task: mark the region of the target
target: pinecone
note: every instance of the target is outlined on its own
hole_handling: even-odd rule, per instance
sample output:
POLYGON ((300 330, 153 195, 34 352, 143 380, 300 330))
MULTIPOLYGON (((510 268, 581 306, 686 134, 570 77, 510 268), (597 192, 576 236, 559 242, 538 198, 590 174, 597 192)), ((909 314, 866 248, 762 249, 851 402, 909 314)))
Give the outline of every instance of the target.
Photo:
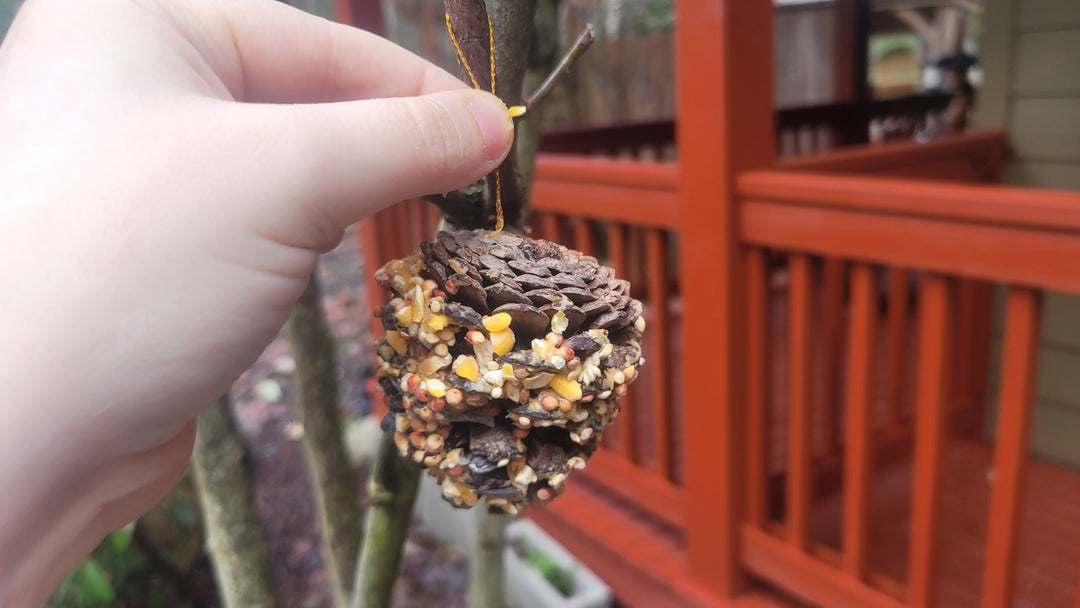
POLYGON ((389 398, 390 412, 383 421, 384 431, 393 432, 399 450, 439 479, 446 499, 457 507, 472 507, 482 495, 492 511, 517 512, 523 505, 547 502, 562 494, 568 472, 584 467, 597 446, 602 431, 619 412, 618 402, 642 362, 640 339, 645 325, 640 302, 629 297, 629 282, 615 278, 613 270, 591 257, 550 242, 503 232, 488 236, 480 230, 439 233, 435 241, 422 243, 420 253, 387 263, 374 278, 396 296, 380 312, 386 335, 378 342, 379 384, 389 398))

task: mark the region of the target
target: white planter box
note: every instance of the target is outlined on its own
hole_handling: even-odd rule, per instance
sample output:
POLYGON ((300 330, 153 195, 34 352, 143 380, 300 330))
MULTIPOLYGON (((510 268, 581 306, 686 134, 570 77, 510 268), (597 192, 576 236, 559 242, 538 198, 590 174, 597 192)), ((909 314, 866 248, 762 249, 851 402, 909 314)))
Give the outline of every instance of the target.
POLYGON ((610 608, 612 601, 611 591, 594 573, 579 562, 557 542, 532 521, 525 519, 517 519, 507 526, 507 546, 503 555, 507 574, 506 586, 507 602, 516 608, 610 608), (547 555, 552 561, 573 572, 573 595, 565 597, 539 573, 523 561, 514 550, 513 545, 520 538, 531 547, 547 555))

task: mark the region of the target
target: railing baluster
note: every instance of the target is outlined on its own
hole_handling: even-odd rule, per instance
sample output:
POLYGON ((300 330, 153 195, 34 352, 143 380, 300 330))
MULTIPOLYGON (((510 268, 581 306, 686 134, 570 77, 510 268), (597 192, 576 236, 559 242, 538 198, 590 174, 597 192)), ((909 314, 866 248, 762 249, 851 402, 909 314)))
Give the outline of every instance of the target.
POLYGON ((868 543, 870 482, 873 468, 873 453, 871 448, 872 414, 871 406, 875 352, 876 302, 875 275, 873 267, 863 264, 856 264, 851 269, 852 299, 848 339, 846 400, 847 405, 846 442, 844 469, 843 565, 846 572, 861 580, 866 580, 868 543))
POLYGON ((649 336, 648 345, 650 363, 655 366, 651 380, 652 424, 654 435, 654 462, 657 470, 663 477, 671 479, 673 475, 671 468, 671 443, 670 439, 671 417, 669 382, 671 374, 669 367, 670 359, 667 355, 668 341, 668 313, 667 268, 665 234, 662 229, 650 228, 646 230, 645 242, 646 256, 647 301, 652 313, 648 329, 649 336))
POLYGON ((541 217, 541 221, 540 223, 544 239, 556 242, 560 242, 562 240, 559 232, 559 227, 558 216, 553 213, 544 213, 541 217))
POLYGON ((937 570, 937 544, 943 458, 946 434, 947 416, 946 406, 950 357, 947 351, 950 346, 949 307, 950 301, 948 280, 941 276, 924 274, 920 287, 919 349, 915 430, 913 495, 911 504, 912 522, 910 534, 911 542, 908 567, 908 604, 922 608, 932 608, 935 601, 935 586, 937 570))
POLYGON ((973 361, 971 347, 975 331, 974 320, 970 314, 973 310, 975 299, 975 281, 968 279, 962 279, 957 282, 955 305, 957 311, 954 315, 955 323, 955 361, 950 392, 952 405, 958 408, 968 407, 967 398, 971 396, 972 387, 970 386, 971 370, 975 365, 985 365, 985 361, 977 362, 973 361))
MULTIPOLYGON (((632 462, 636 462, 635 435, 634 425, 636 416, 633 406, 633 391, 632 387, 628 394, 619 401, 621 410, 617 430, 619 442, 618 448, 623 457, 632 462)), ((613 269, 617 278, 626 278, 627 269, 625 229, 623 225, 611 221, 607 226, 608 263, 613 269)))
POLYGON ((983 608, 1005 608, 1010 605, 1013 591, 1025 468, 1027 463, 1038 350, 1041 300, 1040 292, 1026 288, 1010 287, 1007 294, 1004 341, 1000 383, 1000 397, 994 458, 994 480, 991 498, 986 550, 986 563, 983 581, 983 608))
POLYGON ((422 205, 422 212, 424 219, 425 232, 424 230, 425 240, 429 239, 435 235, 439 225, 440 215, 436 206, 432 203, 425 201, 422 205))
POLYGON ((802 551, 809 548, 809 524, 812 495, 811 481, 812 465, 811 367, 812 289, 810 260, 805 254, 791 254, 789 261, 790 286, 789 301, 789 362, 788 397, 789 405, 786 495, 786 517, 790 543, 802 551))
POLYGON ((417 246, 420 242, 430 239, 433 235, 427 231, 423 209, 426 203, 421 199, 417 198, 406 201, 406 213, 408 220, 408 224, 410 228, 408 240, 410 247, 410 251, 417 246))
POLYGON ((401 258, 408 254, 408 217, 406 211, 406 206, 404 202, 400 202, 389 207, 389 233, 392 235, 391 242, 392 247, 391 258, 401 258))
POLYGON ((823 280, 822 299, 824 319, 820 338, 824 343, 822 378, 820 393, 823 402, 821 410, 826 422, 824 442, 826 453, 833 454, 839 452, 840 418, 839 411, 840 357, 843 334, 844 275, 845 261, 838 258, 826 258, 823 265, 823 280))
POLYGON ((747 386, 746 390, 747 414, 747 521, 763 529, 768 522, 769 438, 769 372, 768 324, 769 318, 768 271, 765 250, 752 248, 746 251, 746 289, 747 357, 746 366, 747 386))
MULTIPOLYGON (((1075 595, 1074 608, 1080 608, 1080 572, 1078 572, 1077 579, 1077 589, 1075 595)), ((1080 570, 1080 568, 1077 569, 1080 570)))
POLYGON ((905 361, 905 348, 908 328, 909 272, 900 267, 889 268, 888 284, 887 325, 885 342, 886 349, 884 393, 887 426, 897 426, 901 421, 903 404, 902 395, 905 361))
POLYGON ((573 232, 573 242, 574 248, 588 255, 595 255, 595 245, 590 222, 587 218, 573 217, 571 221, 573 232))
MULTIPOLYGON (((378 237, 378 214, 363 219, 360 223, 359 237, 360 245, 360 250, 363 256, 366 296, 373 310, 377 309, 388 301, 387 292, 378 285, 374 278, 375 273, 387 259, 383 257, 384 241, 378 237)), ((373 332, 379 336, 378 330, 379 325, 375 322, 373 332)))

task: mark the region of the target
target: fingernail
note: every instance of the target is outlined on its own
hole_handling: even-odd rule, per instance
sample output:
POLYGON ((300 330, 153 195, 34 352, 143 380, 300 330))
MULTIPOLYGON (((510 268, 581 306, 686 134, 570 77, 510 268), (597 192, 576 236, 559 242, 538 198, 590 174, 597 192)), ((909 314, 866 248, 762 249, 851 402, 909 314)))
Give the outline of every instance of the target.
POLYGON ((506 107, 495 96, 485 95, 479 95, 468 103, 468 107, 477 122, 483 136, 485 156, 491 161, 501 160, 508 150, 513 136, 513 122, 506 107))

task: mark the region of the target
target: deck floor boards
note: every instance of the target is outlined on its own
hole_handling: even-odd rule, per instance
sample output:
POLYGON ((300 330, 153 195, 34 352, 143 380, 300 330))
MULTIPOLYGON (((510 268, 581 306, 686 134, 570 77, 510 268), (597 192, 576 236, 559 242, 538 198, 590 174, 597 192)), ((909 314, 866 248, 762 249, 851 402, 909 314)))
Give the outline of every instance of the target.
MULTIPOLYGON (((1017 578, 1013 603, 1014 608, 1072 608, 1077 585, 1077 566, 1080 561, 1080 473, 1033 458, 1030 463, 1024 495, 1019 545, 1017 578)), ((940 558, 941 569, 937 593, 942 606, 965 608, 978 606, 981 595, 989 501, 992 482, 992 446, 955 438, 948 443, 944 472, 940 558)), ((869 563, 873 570, 900 581, 905 581, 910 520, 911 464, 905 460, 878 471, 873 480, 869 563)), ((814 505, 814 539, 834 548, 839 548, 842 512, 841 495, 832 495, 814 505)))

